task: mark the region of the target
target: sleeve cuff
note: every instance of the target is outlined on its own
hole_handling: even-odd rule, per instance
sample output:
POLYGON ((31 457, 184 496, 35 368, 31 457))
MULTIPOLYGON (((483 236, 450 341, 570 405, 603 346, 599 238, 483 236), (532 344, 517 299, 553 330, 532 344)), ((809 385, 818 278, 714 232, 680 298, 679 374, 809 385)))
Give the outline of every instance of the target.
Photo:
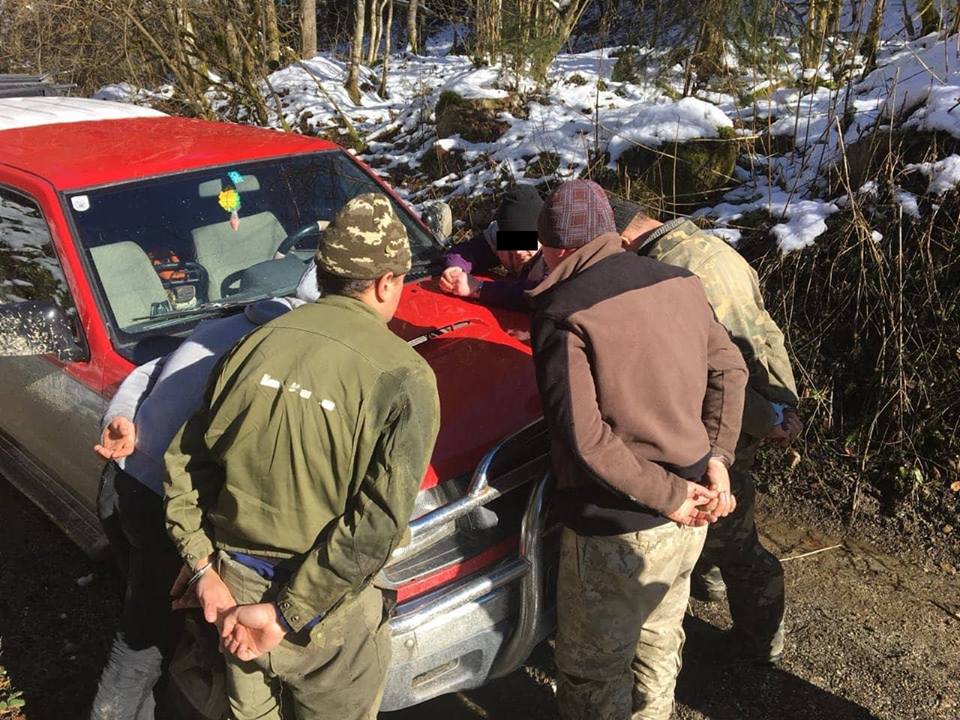
POLYGON ((280 626, 288 633, 293 631, 293 629, 287 621, 280 610, 278 605, 274 603, 277 621, 280 626))
POLYGON ((325 614, 318 612, 309 606, 293 598, 287 590, 283 590, 275 602, 282 620, 281 624, 289 631, 298 632, 317 618, 321 618, 325 614))
POLYGON ((735 453, 731 451, 720 448, 721 447, 713 446, 711 453, 711 457, 721 460, 725 464, 728 469, 731 468, 735 460, 735 453))
POLYGON ((178 543, 180 555, 188 566, 192 569, 201 560, 210 556, 215 552, 215 548, 210 539, 203 532, 197 532, 178 543))

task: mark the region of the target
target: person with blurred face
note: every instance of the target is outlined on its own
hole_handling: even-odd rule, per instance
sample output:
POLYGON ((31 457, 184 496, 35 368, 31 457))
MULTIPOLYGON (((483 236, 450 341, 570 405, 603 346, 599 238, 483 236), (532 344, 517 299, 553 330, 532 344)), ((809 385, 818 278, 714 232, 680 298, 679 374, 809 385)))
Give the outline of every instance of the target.
POLYGON ((450 294, 477 300, 483 304, 528 312, 529 304, 524 293, 533 287, 547 275, 537 241, 532 243, 528 249, 498 249, 497 237, 500 232, 525 234, 532 238, 537 234, 537 219, 543 203, 536 188, 528 184, 519 184, 510 189, 502 198, 494 220, 486 229, 448 251, 443 258, 444 268, 439 278, 440 289, 450 294), (480 280, 475 274, 488 274, 499 269, 505 276, 492 280, 480 280))
POLYGON ((558 628, 556 643, 559 713, 564 720, 668 720, 672 715, 691 573, 706 538, 706 526, 736 509, 727 474, 739 432, 747 372, 741 355, 715 317, 697 277, 686 271, 623 251, 610 205, 600 187, 589 180, 576 180, 561 185, 545 204, 538 223, 549 276, 529 293, 535 307, 531 331, 537 380, 550 437, 556 489, 553 504, 563 525, 557 595, 558 628))

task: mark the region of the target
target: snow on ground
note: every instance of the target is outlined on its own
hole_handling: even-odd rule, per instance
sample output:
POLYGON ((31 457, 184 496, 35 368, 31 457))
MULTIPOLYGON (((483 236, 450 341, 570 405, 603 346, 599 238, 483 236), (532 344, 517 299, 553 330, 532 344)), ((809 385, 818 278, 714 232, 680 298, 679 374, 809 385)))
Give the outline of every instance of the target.
MULTIPOLYGON (((420 178, 397 189, 414 204, 488 194, 514 181, 548 183, 583 175, 590 161, 608 152, 610 167, 632 146, 656 147, 667 142, 714 138, 729 127, 743 137, 762 130, 792 140, 793 150, 771 156, 744 154, 734 176, 739 184, 710 207, 701 208, 695 215, 712 220, 723 237, 735 244, 741 232, 736 223, 748 213, 763 209, 777 220, 770 233, 784 253, 810 246, 826 229, 826 219, 846 203, 844 197, 827 197, 826 176, 849 147, 891 121, 915 131, 941 131, 960 138, 960 42, 931 36, 910 40, 905 32, 901 3, 896 12, 888 8, 877 69, 850 84, 834 86, 831 67, 802 68, 798 52, 788 39, 771 38, 788 48, 778 78, 763 79, 727 58, 732 71, 739 74, 740 97, 703 90, 682 100, 683 67, 667 67, 663 49, 638 48, 639 78, 633 82, 612 82, 618 47, 558 55, 551 66, 546 87, 525 94, 525 106, 498 114, 507 131, 493 143, 473 143, 457 135, 438 141, 433 108, 446 90, 469 99, 500 101, 517 91, 517 80, 492 68, 474 68, 469 57, 451 54, 464 30, 451 28, 426 40, 426 54, 391 57, 386 85, 389 97, 379 98, 380 68, 362 68, 360 103, 352 103, 343 86, 347 65, 330 52, 272 73, 263 92, 279 128, 281 114, 288 127, 328 136, 346 133, 345 116, 367 143, 362 157, 385 176, 420 178), (432 181, 421 174, 423 157, 435 147, 457 155, 461 171, 432 181), (831 80, 815 88, 790 86, 813 77, 831 80)), ((960 156, 909 167, 929 178, 928 194, 938 195, 960 183, 960 156)), ((166 87, 153 94, 124 85, 105 87, 97 96, 142 103, 170 93, 166 87)), ((896 187, 895 196, 907 217, 920 217, 920 198, 896 187)), ((841 21, 847 30, 867 20, 847 15, 841 21)), ((856 56, 852 64, 862 67, 863 57, 856 56)), ((915 2, 907 5, 916 21, 915 2)), ((521 82, 522 92, 534 89, 521 82)), ((572 45, 583 48, 583 37, 572 45)))
POLYGON ((940 196, 960 185, 960 156, 953 154, 937 162, 927 162, 915 164, 909 164, 904 167, 905 172, 918 171, 929 179, 927 194, 940 196))

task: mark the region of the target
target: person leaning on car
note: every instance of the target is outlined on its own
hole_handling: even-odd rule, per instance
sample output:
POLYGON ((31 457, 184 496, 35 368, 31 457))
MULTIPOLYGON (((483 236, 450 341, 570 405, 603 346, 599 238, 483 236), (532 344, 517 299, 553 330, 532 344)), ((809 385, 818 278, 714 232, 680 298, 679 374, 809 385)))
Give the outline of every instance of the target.
POLYGON ((536 233, 538 216, 543 203, 536 188, 529 184, 518 184, 507 191, 501 200, 494 220, 488 227, 465 242, 451 248, 443 257, 444 268, 439 279, 440 289, 450 294, 475 299, 484 304, 528 312, 529 306, 525 293, 546 276, 546 268, 539 250, 497 250, 497 231, 536 233), (486 273, 501 266, 508 276, 494 280, 484 281, 475 277, 473 273, 486 273))
MULTIPOLYGON (((317 300, 316 272, 312 262, 299 283, 296 297, 268 299, 253 303, 234 316, 202 321, 174 352, 138 367, 123 381, 104 414, 101 440, 94 450, 110 463, 104 469, 98 501, 98 514, 126 577, 124 605, 106 665, 103 669, 91 711, 90 720, 129 720, 173 713, 176 702, 160 680, 179 636, 180 617, 171 612, 171 598, 182 562, 166 531, 163 506, 164 452, 179 428, 196 411, 209 376, 218 359, 248 332, 299 305, 317 300)), ((215 617, 216 608, 206 608, 215 617)))
POLYGON ((167 452, 166 516, 168 529, 192 575, 202 603, 216 596, 235 606, 216 618, 226 656, 228 697, 234 718, 280 718, 278 684, 290 691, 295 718, 374 718, 382 694, 389 654, 389 635, 381 592, 371 583, 405 533, 438 431, 439 403, 434 374, 423 358, 386 327, 397 307, 412 259, 405 229, 386 196, 370 193, 350 200, 327 228, 316 255, 321 300, 293 311, 250 334, 220 364, 198 413, 184 425, 167 452))
POLYGON ((717 236, 704 232, 691 222, 680 218, 663 224, 647 216, 638 204, 615 198, 612 203, 617 224, 626 247, 642 255, 691 271, 700 278, 719 322, 726 328, 744 356, 749 370, 741 434, 737 444, 736 461, 731 469, 732 489, 739 502, 735 513, 710 527, 702 556, 691 579, 694 597, 717 602, 725 589, 733 622, 733 642, 725 644, 732 659, 776 663, 784 647, 784 571, 778 559, 761 545, 754 520, 755 491, 751 471, 758 446, 765 441, 789 442, 802 431, 795 381, 782 333, 763 305, 757 274, 734 248, 717 236))
POLYGON ((539 221, 540 239, 550 275, 530 293, 535 309, 531 331, 537 379, 550 436, 557 487, 554 502, 563 525, 558 586, 556 657, 560 716, 567 720, 665 720, 671 716, 683 637, 682 621, 688 599, 690 575, 705 540, 705 525, 735 508, 727 474, 739 432, 747 372, 739 351, 714 316, 699 280, 687 271, 623 251, 610 206, 598 184, 577 179, 560 186, 544 205, 539 221))

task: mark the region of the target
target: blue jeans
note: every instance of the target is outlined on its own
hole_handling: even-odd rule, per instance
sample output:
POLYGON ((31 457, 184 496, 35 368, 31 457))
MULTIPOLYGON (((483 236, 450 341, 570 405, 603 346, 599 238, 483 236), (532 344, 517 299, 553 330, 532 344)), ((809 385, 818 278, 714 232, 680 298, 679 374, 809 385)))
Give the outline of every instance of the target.
POLYGON ((171 612, 169 592, 182 566, 182 561, 166 532, 162 498, 111 463, 105 470, 101 482, 99 509, 101 518, 119 562, 126 573, 126 589, 122 613, 106 666, 102 673, 90 715, 91 720, 145 720, 172 715, 165 711, 165 682, 161 682, 165 665, 179 635, 179 623, 176 614, 171 612))

